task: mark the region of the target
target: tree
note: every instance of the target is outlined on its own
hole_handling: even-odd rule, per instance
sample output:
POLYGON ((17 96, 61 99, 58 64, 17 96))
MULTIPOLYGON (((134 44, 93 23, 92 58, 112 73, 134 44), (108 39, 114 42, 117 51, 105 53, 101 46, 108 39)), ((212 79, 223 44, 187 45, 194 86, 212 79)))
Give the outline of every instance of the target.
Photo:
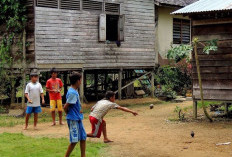
POLYGON ((6 95, 6 94, 11 97, 11 102, 14 102, 15 98, 15 92, 16 77, 15 72, 18 70, 19 74, 22 69, 22 67, 15 65, 19 65, 21 64, 23 59, 24 59, 22 54, 23 50, 23 45, 22 41, 24 32, 26 25, 26 10, 25 3, 26 5, 26 0, 1 0, 0 3, 0 35, 1 39, 0 44, 0 87, 1 85, 0 95, 6 95))
POLYGON ((181 61, 182 59, 187 58, 188 61, 191 53, 192 52, 194 52, 195 59, 196 63, 198 79, 198 81, 200 89, 200 95, 204 113, 207 119, 211 122, 213 121, 212 117, 208 114, 207 109, 207 107, 204 102, 204 97, 202 85, 202 81, 201 77, 199 61, 198 54, 198 47, 199 45, 203 46, 203 53, 208 54, 211 52, 209 51, 217 51, 217 40, 212 40, 204 43, 199 41, 199 39, 198 38, 194 38, 191 45, 182 45, 174 47, 171 47, 173 48, 169 50, 167 55, 168 59, 173 59, 177 62, 181 61))

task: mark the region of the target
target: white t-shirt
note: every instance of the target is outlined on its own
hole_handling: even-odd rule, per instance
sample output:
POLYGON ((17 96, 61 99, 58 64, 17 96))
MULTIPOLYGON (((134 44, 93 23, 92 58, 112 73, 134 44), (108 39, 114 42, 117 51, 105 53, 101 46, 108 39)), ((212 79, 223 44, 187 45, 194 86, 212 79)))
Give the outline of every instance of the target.
POLYGON ((27 106, 36 107, 40 106, 40 94, 44 92, 43 91, 42 85, 38 82, 34 83, 30 82, 31 83, 28 83, 26 87, 25 92, 26 93, 28 94, 30 99, 32 100, 32 103, 29 103, 28 101, 27 106))
POLYGON ((110 109, 117 109, 115 108, 120 107, 119 105, 108 100, 101 100, 97 102, 92 108, 92 113, 91 111, 90 116, 94 117, 99 120, 102 121, 103 117, 107 114, 110 109))

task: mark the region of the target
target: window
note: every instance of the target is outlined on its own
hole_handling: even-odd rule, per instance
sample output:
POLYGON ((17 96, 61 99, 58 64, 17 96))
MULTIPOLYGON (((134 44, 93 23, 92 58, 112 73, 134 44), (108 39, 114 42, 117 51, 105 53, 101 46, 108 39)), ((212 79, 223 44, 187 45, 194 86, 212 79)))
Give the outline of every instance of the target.
POLYGON ((60 9, 75 10, 80 10, 80 0, 60 0, 60 9))
POLYGON ((102 11, 103 5, 103 3, 101 2, 89 0, 83 0, 83 10, 91 10, 102 11))
POLYGON ((117 15, 106 15, 106 40, 111 41, 118 41, 118 24, 119 16, 117 15))
POLYGON ((107 41, 105 40, 112 41, 124 41, 124 28, 125 16, 123 15, 110 15, 102 14, 100 15, 99 28, 99 41, 107 41))
POLYGON ((190 42, 190 20, 179 19, 175 19, 174 17, 173 22, 173 44, 189 44, 190 42))
POLYGON ((37 0, 37 6, 40 7, 57 8, 58 8, 58 1, 56 0, 37 0))
POLYGON ((120 4, 110 3, 105 3, 105 12, 108 13, 115 13, 119 14, 120 12, 120 4))

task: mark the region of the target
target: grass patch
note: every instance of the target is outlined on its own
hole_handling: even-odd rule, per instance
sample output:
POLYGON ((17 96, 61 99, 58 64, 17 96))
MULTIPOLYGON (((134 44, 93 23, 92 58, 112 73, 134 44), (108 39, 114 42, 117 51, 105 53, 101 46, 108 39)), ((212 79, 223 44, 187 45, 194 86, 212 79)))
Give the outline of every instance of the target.
MULTIPOLYGON (((24 136, 23 134, 2 133, 4 134, 0 134, 0 153, 1 157, 11 157, 15 156, 20 157, 63 157, 65 153, 69 143, 68 139, 64 138, 36 138, 24 136)), ((100 157, 100 153, 101 153, 103 148, 107 146, 103 143, 99 143, 87 142, 86 156, 89 157, 100 157)), ((73 152, 71 156, 72 157, 80 156, 80 153, 79 144, 78 144, 73 152)))
MULTIPOLYGON (((10 116, 9 116, 5 114, 1 114, 3 115, 0 115, 0 127, 13 127, 13 126, 25 124, 25 118, 23 117, 16 117, 18 118, 10 116)), ((53 121, 52 120, 50 114, 49 114, 45 112, 46 113, 41 113, 39 114, 38 123, 49 122, 53 121)), ((33 116, 35 115, 31 114, 31 116, 29 120, 29 125, 32 124, 33 124, 34 120, 33 116)), ((58 119, 58 113, 56 116, 56 119, 58 119)), ((64 116, 63 118, 65 118, 64 116)))

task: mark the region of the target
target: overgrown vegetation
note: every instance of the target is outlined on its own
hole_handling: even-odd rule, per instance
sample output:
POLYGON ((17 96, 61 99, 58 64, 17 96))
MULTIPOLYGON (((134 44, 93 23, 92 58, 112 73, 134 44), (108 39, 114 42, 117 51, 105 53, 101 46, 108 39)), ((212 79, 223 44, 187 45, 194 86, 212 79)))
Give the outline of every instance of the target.
MULTIPOLYGON (((39 138, 27 137, 22 134, 2 133, 4 134, 0 134, 0 151, 1 157, 11 157, 15 156, 22 157, 27 157, 31 156, 36 157, 60 157, 64 156, 66 150, 69 143, 69 140, 66 138, 46 138, 48 137, 39 138)), ((100 154, 102 150, 106 145, 102 143, 87 142, 86 156, 91 157, 100 157, 100 154)), ((80 150, 78 146, 77 146, 73 152, 72 151, 71 157, 80 156, 80 150)))
POLYGON ((158 85, 155 93, 157 97, 164 96, 165 96, 171 99, 175 98, 178 94, 183 95, 185 95, 187 90, 187 89, 191 88, 191 79, 190 75, 187 71, 186 69, 182 70, 178 67, 170 66, 166 66, 158 68, 157 72, 155 76, 155 80, 157 85, 158 85))
POLYGON ((26 20, 27 22, 26 13, 26 8, 24 4, 26 3, 26 0, 1 0, 0 3, 0 38, 1 36, 0 45, 0 99, 2 99, 6 96, 11 97, 12 101, 13 102, 15 98, 15 92, 14 88, 16 84, 16 81, 17 75, 15 75, 15 72, 21 73, 22 69, 22 67, 18 67, 14 65, 21 65, 18 63, 21 63, 23 59, 22 55, 23 49, 23 42, 22 44, 23 33, 26 26, 26 20))
POLYGON ((207 107, 204 103, 204 97, 202 86, 202 82, 200 68, 198 54, 198 48, 199 46, 203 47, 203 53, 208 54, 213 51, 217 51, 217 40, 213 40, 206 42, 200 42, 198 38, 195 38, 189 46, 182 45, 174 47, 169 51, 168 50, 168 55, 167 55, 169 59, 173 59, 177 62, 182 61, 180 60, 188 58, 192 52, 193 51, 195 59, 197 70, 198 81, 200 89, 200 93, 201 101, 203 108, 204 113, 206 117, 207 118, 212 122, 213 120, 208 113, 206 109, 207 107))

